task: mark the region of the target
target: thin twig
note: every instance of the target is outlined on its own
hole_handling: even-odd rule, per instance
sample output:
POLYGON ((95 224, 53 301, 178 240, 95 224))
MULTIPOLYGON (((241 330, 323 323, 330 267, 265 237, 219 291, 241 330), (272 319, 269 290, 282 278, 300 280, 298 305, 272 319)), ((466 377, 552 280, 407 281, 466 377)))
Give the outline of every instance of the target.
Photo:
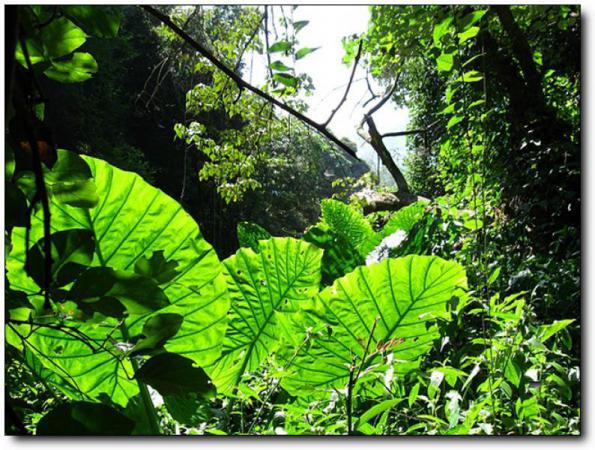
POLYGON ((386 133, 381 135, 382 138, 404 136, 414 134, 426 133, 430 130, 440 122, 440 120, 437 120, 432 123, 426 127, 421 129, 408 130, 404 131, 392 132, 386 133))
POLYGON ((333 110, 328 118, 323 124, 326 128, 331 121, 336 113, 341 107, 345 101, 347 97, 352 84, 362 51, 363 42, 364 41, 360 40, 356 56, 354 62, 352 70, 346 89, 342 98, 338 104, 333 110))

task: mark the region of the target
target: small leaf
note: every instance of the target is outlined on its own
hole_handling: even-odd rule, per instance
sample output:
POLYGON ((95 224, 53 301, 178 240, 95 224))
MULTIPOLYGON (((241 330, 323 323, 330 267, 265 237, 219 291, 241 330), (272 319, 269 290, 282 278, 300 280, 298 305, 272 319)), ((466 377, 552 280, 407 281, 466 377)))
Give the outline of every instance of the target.
MULTIPOLYGON (((53 286, 57 287, 66 285, 75 280, 92 262, 95 248, 95 238, 91 231, 83 229, 73 229, 54 233, 50 235, 52 265, 51 269, 53 286)), ((44 287, 45 273, 45 238, 42 238, 28 251, 28 267, 27 272, 40 287, 44 287)))
POLYGON ((45 56, 49 58, 58 58, 66 55, 72 52, 86 42, 86 34, 69 20, 63 17, 51 21, 51 22, 41 29, 41 36, 43 44, 45 56))
POLYGON ((511 359, 509 359, 504 369, 504 375, 514 386, 518 388, 521 382, 522 376, 522 372, 519 366, 516 362, 511 359))
POLYGON ((465 119, 464 118, 463 116, 456 115, 452 117, 451 117, 448 122, 447 125, 447 129, 449 129, 453 127, 465 119))
POLYGON ((310 47, 306 47, 298 50, 295 55, 297 60, 301 59, 311 53, 319 49, 321 47, 316 47, 312 48, 310 47))
POLYGON ((168 261, 165 259, 163 250, 153 252, 152 257, 148 259, 144 256, 140 257, 135 264, 134 271, 138 274, 154 279, 159 284, 163 284, 172 280, 180 273, 174 269, 178 266, 178 262, 172 260, 168 261))
POLYGON ((308 20, 300 20, 302 21, 297 21, 293 23, 294 29, 296 34, 306 26, 310 23, 309 22, 308 20))
POLYGON ((442 53, 436 60, 438 68, 439 71, 443 71, 448 72, 452 70, 454 63, 453 54, 451 53, 442 53))
POLYGON ((134 422, 113 408, 103 404, 86 402, 78 402, 66 403, 58 406, 41 418, 37 425, 36 430, 36 435, 61 435, 65 436, 100 435, 114 436, 117 435, 130 435, 134 427, 134 422))
POLYGON ((173 353, 164 353, 152 357, 136 372, 135 378, 154 387, 162 396, 171 395, 186 395, 189 393, 195 393, 203 397, 208 398, 214 396, 216 391, 214 386, 211 381, 202 368, 194 367, 194 363, 192 360, 173 353))
POLYGON ((453 20, 453 16, 449 16, 444 19, 437 25, 434 27, 433 34, 433 39, 435 46, 439 46, 441 38, 445 35, 451 31, 451 27, 453 20))
POLYGON ((383 401, 373 406, 366 411, 358 420, 355 425, 356 430, 366 424, 372 419, 378 415, 393 408, 403 401, 405 399, 399 398, 401 399, 391 399, 383 401))
POLYGON ((548 340, 555 334, 562 330, 575 321, 573 320, 557 320, 550 324, 546 325, 541 325, 539 328, 538 334, 540 342, 544 343, 548 340))
POLYGON ((282 52, 286 52, 291 48, 291 44, 289 42, 285 41, 278 41, 269 47, 269 53, 282 52))
POLYGON ((97 63, 91 54, 87 53, 75 52, 69 60, 63 61, 53 61, 50 67, 44 71, 44 74, 50 78, 59 82, 66 83, 73 83, 85 81, 89 79, 97 72, 98 68, 97 63))
POLYGON ((272 70, 274 70, 282 72, 287 72, 293 69, 289 67, 284 64, 283 62, 279 61, 274 61, 270 66, 272 70))
POLYGON ((417 400, 420 387, 420 383, 419 382, 415 384, 415 385, 411 390, 408 397, 408 403, 409 407, 413 407, 412 406, 415 402, 417 400))
POLYGON ((463 32, 458 34, 459 42, 463 43, 470 39, 474 38, 479 33, 480 29, 479 27, 473 26, 475 27, 470 27, 470 28, 463 32))
POLYGON ((96 184, 91 180, 80 180, 82 181, 66 182, 57 183, 48 187, 49 193, 55 198, 57 202, 79 208, 92 208, 96 206, 99 200, 99 198, 96 192, 96 184))
POLYGON ((293 76, 287 74, 281 73, 276 73, 273 75, 273 79, 288 87, 292 87, 293 88, 297 87, 298 79, 293 76))
POLYGON ((178 331, 183 321, 183 316, 173 313, 163 313, 149 318, 143 326, 142 333, 142 337, 136 344, 131 351, 132 356, 156 349, 162 347, 168 339, 174 336, 178 331))
POLYGON ((473 70, 465 73, 457 80, 462 81, 468 83, 477 82, 483 80, 483 76, 480 72, 473 70))
POLYGON ((498 266, 491 274, 488 280, 488 285, 492 285, 498 278, 500 274, 501 270, 500 266, 499 268, 498 266))
POLYGON ((464 16, 460 21, 460 26, 463 31, 467 30, 470 27, 476 23, 484 16, 487 10, 476 10, 464 16))
POLYGON ((69 293, 70 299, 92 308, 105 297, 118 299, 126 308, 130 314, 140 314, 152 312, 168 305, 169 300, 155 281, 150 278, 131 272, 115 270, 107 267, 93 267, 88 269, 77 279, 69 293))

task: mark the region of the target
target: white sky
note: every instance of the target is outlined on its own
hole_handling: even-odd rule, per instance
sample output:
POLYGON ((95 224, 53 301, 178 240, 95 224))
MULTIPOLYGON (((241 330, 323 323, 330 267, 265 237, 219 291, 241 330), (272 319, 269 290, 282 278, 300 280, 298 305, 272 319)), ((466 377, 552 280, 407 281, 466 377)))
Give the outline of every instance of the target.
MULTIPOLYGON (((339 102, 344 93, 352 68, 341 63, 344 53, 340 40, 345 36, 362 33, 367 30, 369 17, 369 6, 316 6, 300 5, 293 13, 294 21, 309 20, 309 24, 298 33, 299 47, 321 47, 316 51, 296 62, 296 72, 306 73, 312 78, 315 89, 312 96, 305 98, 310 108, 307 115, 319 122, 324 122, 339 102)), ((372 168, 376 168, 376 156, 373 150, 357 135, 356 128, 364 113, 360 100, 368 100, 369 94, 364 77, 366 72, 360 67, 356 72, 347 100, 336 114, 328 127, 337 137, 347 137, 358 144, 358 156, 370 163, 372 168)), ((389 102, 380 110, 374 116, 379 132, 406 130, 408 121, 407 109, 398 110, 389 102)), ((405 153, 405 137, 385 139, 387 146, 400 166, 405 153)), ((265 76, 266 60, 254 56, 252 72, 252 83, 262 84, 265 76)), ((272 16, 277 20, 281 15, 280 7, 274 7, 272 16)), ((384 88, 374 85, 376 93, 384 93, 384 88)), ((273 31, 269 30, 271 45, 275 40, 273 31)), ((290 7, 285 7, 285 14, 290 15, 290 7)), ((281 28, 277 25, 277 32, 282 33, 281 28)), ((271 54, 275 60, 278 54, 271 54)), ((249 68, 244 74, 250 73, 249 68)), ((367 109, 374 103, 367 105, 367 109)))

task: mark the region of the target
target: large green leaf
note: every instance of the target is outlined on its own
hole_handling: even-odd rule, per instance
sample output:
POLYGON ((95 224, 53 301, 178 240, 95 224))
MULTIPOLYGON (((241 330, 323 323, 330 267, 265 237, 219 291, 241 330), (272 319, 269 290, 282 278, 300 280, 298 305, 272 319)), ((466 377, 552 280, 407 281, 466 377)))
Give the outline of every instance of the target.
POLYGON ((241 247, 251 247, 256 253, 258 250, 258 241, 268 239, 272 237, 270 233, 265 229, 261 226, 255 223, 249 222, 240 222, 237 226, 237 233, 238 241, 241 247))
POLYGON ((46 368, 53 371, 71 385, 77 391, 92 399, 107 396, 116 404, 126 405, 129 399, 138 393, 138 385, 132 378, 134 371, 128 359, 124 358, 126 348, 119 346, 118 342, 122 342, 120 333, 112 333, 112 338, 106 340, 106 336, 114 330, 114 325, 95 326, 84 324, 77 327, 77 334, 70 330, 68 334, 59 330, 42 327, 37 328, 27 339, 28 348, 46 368), (85 342, 80 339, 81 332, 85 334, 85 342))
POLYGON ((377 264, 360 268, 338 280, 319 294, 308 314, 310 321, 302 324, 321 331, 313 336, 310 344, 297 353, 290 366, 290 374, 281 381, 284 387, 294 395, 302 395, 310 391, 344 387, 349 377, 349 368, 353 361, 358 368, 365 361, 362 373, 374 372, 374 365, 384 365, 381 355, 393 354, 388 360, 392 362, 397 373, 407 371, 417 359, 428 351, 438 334, 432 323, 436 318, 448 315, 448 303, 458 288, 467 286, 465 272, 459 264, 434 257, 412 255, 402 258, 384 260, 377 264))
MULTIPOLYGON (((183 354, 201 365, 212 364, 219 355, 229 307, 221 265, 215 252, 202 236, 195 221, 172 199, 161 191, 149 185, 138 175, 118 169, 101 160, 85 157, 93 175, 100 201, 93 209, 83 209, 61 204, 51 199, 52 231, 72 229, 86 229, 94 232, 96 243, 92 266, 108 266, 120 271, 132 272, 136 263, 144 257, 148 258, 160 249, 168 261, 178 261, 176 277, 159 286, 172 304, 153 314, 168 312, 183 316, 184 320, 177 334, 168 340, 165 347, 168 351, 183 354)), ((40 290, 24 271, 25 241, 25 228, 15 228, 12 233, 13 247, 7 261, 8 277, 13 288, 32 295, 40 290)), ((78 358, 83 358, 87 367, 92 368, 94 364, 108 366, 107 357, 101 352, 93 355, 87 346, 69 344, 63 354, 69 358, 57 358, 53 361, 36 354, 49 369, 55 370, 57 365, 68 371, 72 369, 75 380, 83 371, 73 365, 78 358)), ((115 384, 126 378, 102 379, 99 371, 85 371, 85 382, 94 383, 92 394, 120 392, 115 384)), ((59 331, 42 330, 34 333, 36 344, 46 340, 44 347, 52 348, 62 345, 59 340, 70 339, 68 335, 59 336, 59 331)), ((149 314, 131 316, 126 322, 132 336, 139 335, 149 314)), ((43 236, 41 213, 36 213, 32 220, 31 242, 35 242, 43 236)), ((106 345, 109 347, 126 340, 117 329, 106 345)), ((117 370, 110 364, 112 375, 117 370)), ((119 397, 120 402, 125 403, 125 398, 119 397)), ((84 325, 85 330, 91 325, 84 325)))
POLYGON ((378 233, 383 238, 384 238, 392 234, 398 230, 402 230, 409 233, 417 222, 422 218, 428 202, 424 201, 418 201, 399 210, 392 214, 388 221, 378 233))
POLYGON ((321 202, 322 221, 326 223, 337 235, 341 236, 355 247, 363 258, 370 250, 374 248, 374 232, 370 224, 365 218, 362 213, 351 206, 336 200, 326 199, 321 202))
POLYGON ((105 38, 112 38, 116 36, 118 32, 122 9, 112 6, 83 5, 63 6, 64 12, 77 23, 88 33, 94 36, 105 38))
POLYGON ((364 260, 357 250, 345 236, 334 231, 324 222, 322 222, 308 229, 304 236, 304 240, 311 243, 324 250, 322 261, 322 283, 329 286, 336 279, 345 275, 353 270, 358 266, 364 264, 364 260))
POLYGON ((234 255, 224 261, 229 290, 232 301, 229 317, 229 326, 225 337, 223 353, 217 364, 207 368, 219 391, 225 393, 232 391, 244 373, 255 371, 282 339, 282 334, 279 316, 296 310, 309 300, 318 290, 320 279, 320 264, 322 251, 314 246, 303 241, 290 238, 273 238, 266 241, 259 241, 259 253, 247 248, 242 248, 234 255))

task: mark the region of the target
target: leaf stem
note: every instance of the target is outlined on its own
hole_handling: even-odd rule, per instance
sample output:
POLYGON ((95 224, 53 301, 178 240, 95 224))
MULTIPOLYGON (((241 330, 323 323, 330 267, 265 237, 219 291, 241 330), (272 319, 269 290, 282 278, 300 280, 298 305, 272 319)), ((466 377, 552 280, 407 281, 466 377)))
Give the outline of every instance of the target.
MULTIPOLYGON (((145 408, 151 431, 154 435, 161 435, 162 433, 159 422, 159 418, 156 411, 146 384, 143 382, 137 379, 137 383, 139 387, 141 398, 145 408)), ((120 327, 123 337, 127 342, 131 339, 126 324, 123 322, 120 327)), ((131 357, 129 359, 135 373, 135 375, 139 367, 137 361, 131 357)))

